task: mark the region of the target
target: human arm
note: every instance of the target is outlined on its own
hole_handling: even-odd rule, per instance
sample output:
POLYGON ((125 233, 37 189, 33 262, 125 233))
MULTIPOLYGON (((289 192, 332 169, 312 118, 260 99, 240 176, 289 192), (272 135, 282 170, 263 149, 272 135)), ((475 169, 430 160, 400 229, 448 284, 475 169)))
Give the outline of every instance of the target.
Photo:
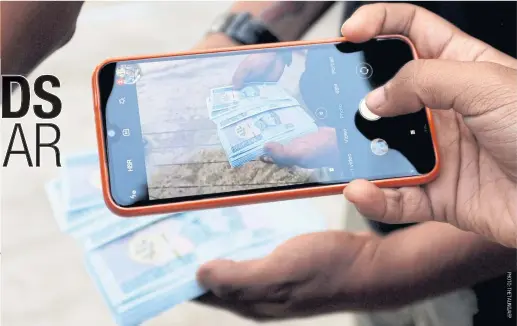
MULTIPOLYGON (((249 12, 254 17, 261 20, 267 27, 270 31, 282 41, 292 41, 297 40, 303 36, 307 31, 334 3, 333 1, 261 1, 257 2, 241 1, 237 1, 230 7, 229 12, 249 12)), ((197 49, 204 49, 234 46, 238 45, 225 35, 218 33, 206 35, 195 47, 197 49)))
POLYGON ((381 237, 373 234, 356 234, 340 231, 323 232, 303 235, 286 242, 265 258, 246 262, 218 261, 209 262, 200 268, 198 275, 199 282, 215 294, 206 295, 201 301, 227 309, 246 317, 261 320, 298 317, 340 311, 359 311, 392 308, 468 286, 492 278, 515 268, 515 250, 503 247, 474 234, 462 231, 444 223, 428 222, 381 237))
POLYGON ((60 1, 56 2, 48 1, 12 1, 1 3, 0 12, 1 25, 0 29, 1 45, 0 49, 1 59, 1 74, 8 74, 27 75, 51 54, 66 44, 72 37, 75 31, 76 21, 83 4, 83 1, 60 1))
POLYGON ((424 106, 432 109, 441 164, 439 177, 422 187, 404 187, 397 189, 380 189, 362 180, 353 181, 346 189, 347 198, 367 195, 370 201, 355 205, 361 213, 373 219, 389 223, 421 222, 430 220, 447 222, 465 231, 471 231, 509 247, 517 248, 517 208, 515 200, 517 196, 517 158, 515 154, 517 121, 517 94, 515 90, 517 78, 517 60, 460 30, 440 17, 422 8, 407 4, 380 4, 362 6, 343 26, 342 33, 353 42, 363 42, 378 35, 387 34, 404 34, 412 41, 421 59, 409 62, 387 83, 370 93, 366 98, 366 103, 370 110, 381 117, 401 115, 419 111, 424 106), (432 36, 428 27, 433 25, 432 36))

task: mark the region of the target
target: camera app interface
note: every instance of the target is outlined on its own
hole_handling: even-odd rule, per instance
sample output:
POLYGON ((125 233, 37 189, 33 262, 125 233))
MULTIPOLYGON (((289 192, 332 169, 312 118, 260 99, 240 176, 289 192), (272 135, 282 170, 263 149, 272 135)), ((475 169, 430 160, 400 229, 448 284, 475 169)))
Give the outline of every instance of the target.
POLYGON ((397 118, 379 118, 367 108, 364 98, 370 91, 386 82, 411 58, 410 49, 403 41, 373 41, 360 45, 336 43, 212 54, 118 62, 110 75, 112 87, 105 109, 107 142, 112 193, 117 203, 128 206, 149 201, 169 201, 219 196, 223 193, 245 193, 347 182, 359 178, 373 180, 421 175, 434 167, 434 156, 425 111, 397 118), (398 59, 389 64, 389 54, 398 51, 398 59))

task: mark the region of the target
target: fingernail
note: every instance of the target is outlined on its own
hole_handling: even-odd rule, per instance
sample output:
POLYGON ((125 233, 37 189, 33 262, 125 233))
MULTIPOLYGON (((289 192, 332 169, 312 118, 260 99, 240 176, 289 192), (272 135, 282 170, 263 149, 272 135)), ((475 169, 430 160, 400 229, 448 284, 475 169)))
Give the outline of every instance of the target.
POLYGON ((346 25, 347 27, 347 24, 348 20, 347 20, 342 24, 341 29, 342 32, 345 28, 346 25))
POLYGON ((351 18, 347 19, 342 25, 341 30, 342 31, 346 28, 351 25, 350 22, 352 19, 351 18))
POLYGON ((354 15, 353 15, 349 18, 342 24, 341 31, 343 35, 344 36, 346 37, 345 33, 342 32, 346 32, 347 29, 353 29, 353 25, 358 23, 354 22, 358 19, 353 18, 356 16, 354 15))
POLYGON ((354 204, 354 201, 348 198, 349 196, 349 188, 348 186, 343 190, 343 194, 346 200, 353 204, 354 204))
POLYGON ((384 87, 379 87, 373 91, 368 94, 366 98, 366 104, 369 110, 376 110, 386 101, 384 87))

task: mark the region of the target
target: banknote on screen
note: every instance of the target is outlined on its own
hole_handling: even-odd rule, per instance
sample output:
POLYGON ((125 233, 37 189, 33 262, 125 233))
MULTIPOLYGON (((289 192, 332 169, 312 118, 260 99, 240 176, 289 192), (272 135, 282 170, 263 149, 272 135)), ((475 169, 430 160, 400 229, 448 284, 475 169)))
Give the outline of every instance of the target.
POLYGON ((279 141, 287 136, 291 139, 307 130, 314 130, 315 125, 312 119, 299 107, 287 107, 268 111, 255 115, 218 130, 219 137, 222 145, 226 153, 229 158, 233 157, 254 148, 262 148, 265 143, 279 141))
POLYGON ((300 106, 297 100, 293 98, 286 98, 288 99, 273 100, 260 102, 253 106, 237 106, 229 112, 221 114, 213 119, 216 124, 217 124, 217 128, 222 129, 230 125, 238 122, 247 118, 269 111, 282 108, 300 106))
POLYGON ((245 151, 250 148, 258 146, 279 135, 295 129, 297 125, 302 123, 297 111, 290 108, 283 108, 275 110, 268 111, 255 115, 228 126, 219 130, 220 141, 228 156, 231 156, 239 152, 245 151))
POLYGON ((232 86, 227 86, 211 89, 210 94, 212 105, 214 111, 220 110, 239 103, 246 103, 250 104, 253 102, 275 99, 280 99, 289 98, 290 96, 283 88, 278 87, 277 83, 247 83, 242 89, 236 89, 232 86))
POLYGON ((264 155, 264 144, 271 142, 277 142, 283 144, 287 144, 298 137, 317 131, 317 126, 311 116, 301 107, 299 102, 275 82, 268 83, 254 83, 246 84, 240 91, 228 86, 212 89, 206 103, 210 119, 214 122, 217 128, 219 139, 228 159, 230 166, 235 167, 241 166, 264 155))

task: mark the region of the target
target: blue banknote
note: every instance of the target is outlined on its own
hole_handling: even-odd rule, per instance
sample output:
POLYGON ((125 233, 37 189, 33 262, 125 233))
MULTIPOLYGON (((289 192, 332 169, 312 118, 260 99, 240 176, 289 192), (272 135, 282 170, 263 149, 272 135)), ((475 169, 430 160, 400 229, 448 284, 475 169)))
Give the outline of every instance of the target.
POLYGON ((96 220, 92 222, 92 224, 76 230, 72 235, 78 240, 85 250, 92 250, 108 243, 136 230, 160 220, 173 216, 165 214, 146 216, 142 216, 135 218, 122 218, 115 215, 108 211, 105 211, 105 214, 99 215, 96 220))
POLYGON ((86 208, 90 208, 96 206, 104 206, 104 202, 102 194, 102 190, 98 156, 97 152, 87 152, 68 156, 66 156, 63 161, 61 192, 62 191, 65 208, 66 211, 78 211, 86 208))
POLYGON ((44 186, 49 200, 54 217, 61 231, 67 233, 72 233, 84 226, 88 225, 99 216, 103 215, 107 208, 104 206, 85 207, 74 211, 68 211, 64 203, 61 181, 58 179, 53 179, 44 186))
POLYGON ((46 190, 53 214, 61 231, 70 235, 77 240, 85 250, 90 250, 94 249, 135 230, 159 220, 174 215, 172 214, 163 214, 133 218, 123 218, 115 215, 104 206, 90 208, 86 208, 76 211, 68 212, 63 208, 60 188, 61 184, 60 179, 54 179, 46 184, 46 190))
MULTIPOLYGON (((85 252, 85 264, 91 276, 110 309, 116 322, 121 326, 137 325, 176 305, 199 296, 206 292, 197 282, 195 276, 200 265, 213 259, 224 258, 244 260, 262 257, 268 254, 284 241, 300 234, 319 231, 327 228, 326 222, 309 202, 301 200, 174 214, 166 214, 127 219, 112 214, 103 203, 99 185, 94 179, 98 177, 98 159, 96 153, 86 153, 65 158, 66 166, 61 177, 51 181, 45 187, 54 216, 61 230, 77 239, 85 252)), ((235 160, 244 160, 258 152, 255 147, 234 156, 235 160)), ((292 132, 300 135, 303 128, 296 128, 292 132)), ((271 137, 280 141, 281 137, 271 137)))
POLYGON ((261 257, 268 254, 279 244, 296 235, 323 230, 326 226, 325 220, 310 206, 303 202, 284 202, 279 203, 185 213, 178 216, 166 218, 146 226, 87 253, 86 264, 111 310, 120 325, 134 325, 171 307, 199 296, 206 292, 197 283, 195 276, 198 267, 205 262, 218 258, 225 258, 243 260, 261 257))
MULTIPOLYGON (((121 326, 133 326, 140 325, 144 322, 155 317, 169 309, 177 305, 196 298, 202 295, 206 292, 195 280, 194 276, 190 278, 185 278, 177 282, 165 284, 154 291, 149 292, 125 303, 120 305, 112 305, 109 301, 106 290, 102 286, 98 277, 98 272, 93 267, 86 258, 87 269, 96 283, 117 324, 121 326)), ((263 257, 270 253, 279 245, 290 238, 286 234, 284 238, 278 237, 268 243, 247 247, 223 258, 238 260, 244 260, 240 257, 247 257, 244 259, 253 259, 263 257)))

